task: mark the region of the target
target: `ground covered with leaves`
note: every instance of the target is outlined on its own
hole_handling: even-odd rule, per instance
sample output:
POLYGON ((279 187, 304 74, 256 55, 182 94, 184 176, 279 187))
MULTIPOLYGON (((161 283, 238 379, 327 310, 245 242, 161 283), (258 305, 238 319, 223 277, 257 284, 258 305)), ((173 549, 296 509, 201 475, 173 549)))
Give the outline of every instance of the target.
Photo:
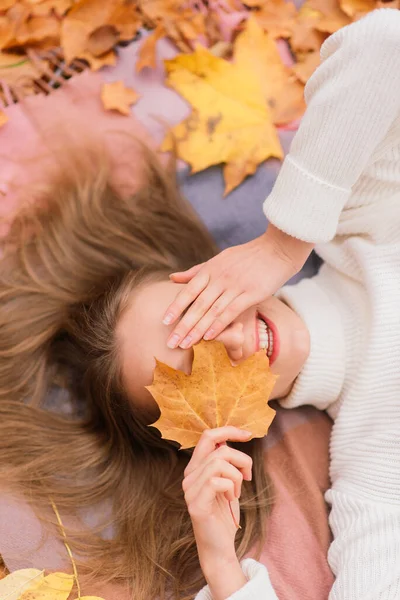
MULTIPOLYGON (((400 0, 306 0, 299 9, 291 1, 279 0, 0 0, 0 127, 8 121, 8 114, 1 110, 2 84, 7 84, 17 98, 46 90, 46 81, 61 85, 57 67, 62 59, 65 73, 69 76, 68 65, 78 64, 95 71, 117 63, 119 45, 131 42, 143 30, 146 36, 141 44, 135 68, 137 72, 155 67, 157 42, 166 37, 178 50, 177 58, 165 62, 166 84, 182 95, 193 108, 191 116, 173 129, 165 139, 162 148, 167 151, 174 144, 180 157, 196 172, 214 164, 224 163, 225 194, 233 189, 262 162, 270 157, 281 158, 283 154, 276 128, 294 125, 304 112, 303 87, 318 65, 321 44, 329 35, 378 7, 400 8, 400 0)), ((140 99, 139 93, 119 82, 104 84, 101 95, 104 108, 128 116, 132 105, 140 99)))

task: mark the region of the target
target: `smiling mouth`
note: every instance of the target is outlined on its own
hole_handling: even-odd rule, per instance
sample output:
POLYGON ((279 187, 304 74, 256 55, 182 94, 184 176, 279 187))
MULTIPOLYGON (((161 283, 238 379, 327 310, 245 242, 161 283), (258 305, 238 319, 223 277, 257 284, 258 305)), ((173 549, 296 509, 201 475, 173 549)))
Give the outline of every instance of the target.
POLYGON ((258 341, 258 349, 264 349, 270 361, 271 366, 276 359, 278 354, 279 347, 279 343, 277 334, 276 329, 266 318, 259 314, 257 314, 256 321, 256 326, 258 341))

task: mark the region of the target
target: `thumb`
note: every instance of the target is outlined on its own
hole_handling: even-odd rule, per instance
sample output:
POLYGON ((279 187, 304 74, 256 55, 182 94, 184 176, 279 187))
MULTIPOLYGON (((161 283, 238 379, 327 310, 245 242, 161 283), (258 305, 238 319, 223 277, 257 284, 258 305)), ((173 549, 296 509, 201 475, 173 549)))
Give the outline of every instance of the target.
POLYGON ((178 283, 186 283, 190 281, 200 270, 204 264, 205 263, 200 263, 185 271, 177 272, 170 274, 170 278, 173 282, 178 283))

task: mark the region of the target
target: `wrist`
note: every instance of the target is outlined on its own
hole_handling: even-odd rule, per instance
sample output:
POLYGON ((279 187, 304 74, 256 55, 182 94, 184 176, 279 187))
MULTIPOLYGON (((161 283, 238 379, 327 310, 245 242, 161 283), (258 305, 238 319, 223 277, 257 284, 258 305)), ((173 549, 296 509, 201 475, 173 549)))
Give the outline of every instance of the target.
POLYGON ((266 231, 262 236, 265 243, 273 248, 274 252, 278 254, 284 262, 288 263, 288 268, 292 270, 292 276, 299 272, 314 248, 315 244, 298 239, 288 234, 276 227, 271 223, 269 223, 266 231))
POLYGON ((244 574, 236 554, 230 557, 218 557, 204 561, 200 561, 201 567, 211 593, 213 600, 224 600, 243 587, 247 583, 247 579, 244 574))

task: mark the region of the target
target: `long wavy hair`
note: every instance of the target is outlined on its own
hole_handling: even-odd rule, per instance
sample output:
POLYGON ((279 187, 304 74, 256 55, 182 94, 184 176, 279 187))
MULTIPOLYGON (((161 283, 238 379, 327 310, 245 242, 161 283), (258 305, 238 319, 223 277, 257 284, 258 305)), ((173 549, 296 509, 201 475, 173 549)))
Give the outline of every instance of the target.
MULTIPOLYGON (((147 279, 164 278, 174 270, 182 270, 211 257, 217 251, 209 235, 178 190, 175 179, 150 150, 141 145, 135 170, 138 174, 135 192, 128 195, 119 192, 104 156, 95 151, 74 151, 48 184, 36 192, 30 190, 28 204, 18 212, 2 245, 0 284, 0 484, 24 497, 53 534, 63 539, 48 508, 53 501, 64 519, 65 533, 82 577, 100 583, 114 582, 127 586, 136 600, 171 597, 181 600, 192 597, 205 584, 199 565, 194 537, 181 486, 183 472, 191 456, 161 438, 157 430, 149 426, 125 396, 115 327, 133 289, 147 279), (100 518, 89 528, 82 515, 92 510, 100 518)), ((253 481, 243 483, 242 526, 237 535, 237 551, 240 558, 257 543, 262 544, 270 496, 264 465, 261 439, 240 445, 254 460, 253 481)))

